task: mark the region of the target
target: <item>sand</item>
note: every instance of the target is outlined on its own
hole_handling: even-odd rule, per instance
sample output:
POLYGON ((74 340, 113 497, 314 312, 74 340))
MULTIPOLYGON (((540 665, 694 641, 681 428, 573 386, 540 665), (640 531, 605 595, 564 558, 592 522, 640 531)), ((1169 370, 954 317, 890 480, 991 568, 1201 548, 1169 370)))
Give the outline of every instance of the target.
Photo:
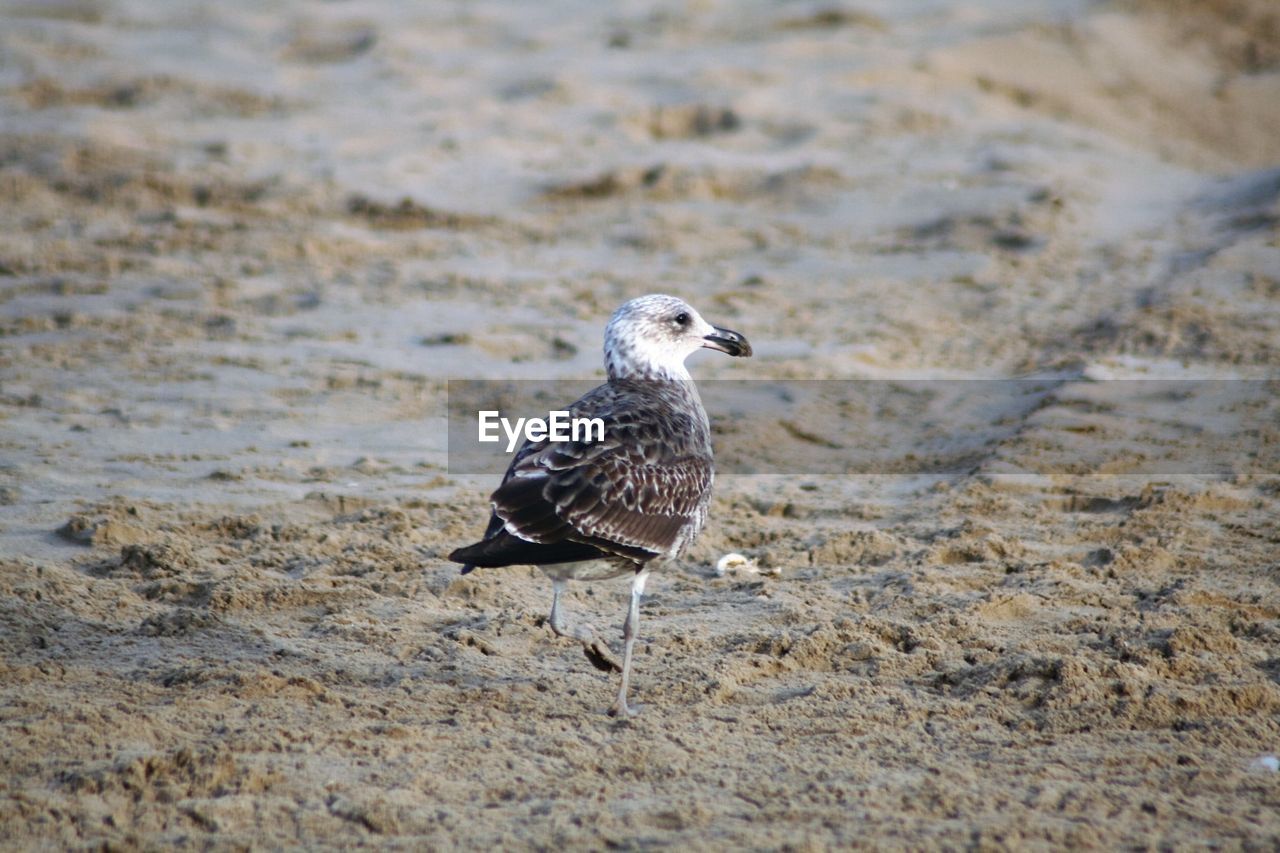
MULTIPOLYGON (((1213 2, 478 4, 5 0, 0 26, 0 847, 23 848, 825 848, 1276 847, 1280 834, 1280 485, 1276 384, 1280 358, 1280 20, 1267 0, 1213 2), (934 380, 1042 375, 1055 384, 1035 405, 971 413, 980 441, 938 425, 945 465, 925 471, 901 448, 876 471, 838 477, 807 470, 721 477, 708 529, 684 562, 652 578, 643 608, 628 721, 605 717, 616 682, 544 625, 551 584, 528 567, 460 576, 443 555, 480 534, 493 477, 450 472, 444 435, 449 378, 597 378, 603 321, 628 296, 674 291, 754 343, 752 361, 696 355, 692 372, 705 379, 934 380), (1179 399, 1125 394, 1124 377, 1187 380, 1179 399), (716 560, 734 550, 778 574, 715 576, 716 560), (1224 462, 1209 451, 1215 436, 1247 451, 1224 462)), ((718 434, 747 457, 804 437, 814 409, 737 418, 710 405, 718 434)), ((617 643, 627 584, 575 586, 568 610, 617 643)), ((825 440, 879 447, 892 420, 854 406, 825 440)))

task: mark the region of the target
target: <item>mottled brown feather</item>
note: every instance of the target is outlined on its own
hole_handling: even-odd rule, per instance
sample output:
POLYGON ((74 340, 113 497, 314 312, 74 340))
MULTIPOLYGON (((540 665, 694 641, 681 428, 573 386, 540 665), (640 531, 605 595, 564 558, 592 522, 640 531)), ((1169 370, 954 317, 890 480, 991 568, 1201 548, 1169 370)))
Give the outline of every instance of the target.
POLYGON ((517 452, 499 488, 492 494, 493 518, 483 541, 450 556, 469 562, 471 556, 487 558, 475 565, 492 565, 506 553, 513 563, 533 563, 567 550, 558 543, 574 542, 640 565, 658 556, 680 556, 704 525, 714 474, 707 420, 691 381, 613 380, 592 390, 568 408, 572 417, 602 418, 606 427, 602 442, 526 442, 517 452))

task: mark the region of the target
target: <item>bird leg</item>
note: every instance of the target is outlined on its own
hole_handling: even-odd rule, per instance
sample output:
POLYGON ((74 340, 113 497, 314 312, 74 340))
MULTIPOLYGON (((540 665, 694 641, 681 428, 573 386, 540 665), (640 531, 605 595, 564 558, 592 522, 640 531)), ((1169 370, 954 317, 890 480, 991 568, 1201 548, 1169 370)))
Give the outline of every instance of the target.
POLYGON ((560 597, 566 586, 566 581, 562 579, 553 579, 553 602, 548 621, 552 631, 557 636, 576 640, 582 644, 584 653, 593 666, 603 671, 621 671, 620 667, 607 645, 597 639, 590 627, 571 628, 565 621, 559 606, 560 597))
POLYGON ((623 629, 624 643, 624 653, 621 677, 621 682, 617 699, 607 713, 611 716, 629 717, 638 712, 640 706, 630 707, 627 702, 627 697, 633 649, 638 629, 639 605, 649 573, 642 571, 635 576, 632 583, 630 605, 623 629))

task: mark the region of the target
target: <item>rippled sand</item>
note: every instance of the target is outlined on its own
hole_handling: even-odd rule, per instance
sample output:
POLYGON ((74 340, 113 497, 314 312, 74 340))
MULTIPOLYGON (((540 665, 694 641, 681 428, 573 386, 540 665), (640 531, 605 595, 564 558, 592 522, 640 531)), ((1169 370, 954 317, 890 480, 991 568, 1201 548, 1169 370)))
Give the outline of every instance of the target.
MULTIPOLYGON (((1280 779, 1265 758, 1280 751, 1280 476, 1276 384, 1280 360, 1280 16, 1270 2, 695 4, 144 3, 139 0, 17 0, 0 8, 0 846, 730 848, 1272 846, 1280 842, 1280 779), (967 409, 957 451, 933 469, 900 447, 881 474, 724 476, 706 532, 684 565, 650 580, 631 690, 643 713, 621 723, 604 716, 615 682, 544 625, 551 585, 532 568, 459 575, 443 556, 481 531, 493 478, 449 473, 444 422, 447 379, 597 377, 602 324, 621 300, 650 291, 675 292, 753 341, 752 361, 695 357, 695 376, 730 379, 955 379, 1042 375, 1055 384, 1031 406, 967 409), (1219 379, 1159 400, 1098 379, 1219 379), (733 550, 780 574, 715 576, 717 558, 733 550), (1247 452, 1214 469, 1201 463, 1223 436, 1247 452)), ((771 458, 836 415, 835 444, 879 446, 898 412, 821 407, 740 419, 713 409, 716 430, 745 457, 771 458)), ((619 634, 627 585, 576 586, 567 605, 607 638, 619 634)))

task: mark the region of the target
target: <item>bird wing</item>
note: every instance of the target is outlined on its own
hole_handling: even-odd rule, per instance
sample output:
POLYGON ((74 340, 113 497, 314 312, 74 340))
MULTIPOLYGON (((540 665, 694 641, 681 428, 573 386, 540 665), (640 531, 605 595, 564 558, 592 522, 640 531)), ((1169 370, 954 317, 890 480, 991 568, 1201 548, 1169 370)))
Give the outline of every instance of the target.
POLYGON ((568 409, 572 417, 599 417, 604 423, 603 441, 527 442, 517 453, 501 486, 491 495, 495 517, 505 531, 524 540, 545 545, 565 541, 587 544, 605 553, 642 561, 671 552, 693 537, 685 535, 687 526, 702 527, 714 475, 705 419, 699 403, 693 407, 668 405, 671 395, 688 391, 650 383, 610 383, 594 389, 568 409))

